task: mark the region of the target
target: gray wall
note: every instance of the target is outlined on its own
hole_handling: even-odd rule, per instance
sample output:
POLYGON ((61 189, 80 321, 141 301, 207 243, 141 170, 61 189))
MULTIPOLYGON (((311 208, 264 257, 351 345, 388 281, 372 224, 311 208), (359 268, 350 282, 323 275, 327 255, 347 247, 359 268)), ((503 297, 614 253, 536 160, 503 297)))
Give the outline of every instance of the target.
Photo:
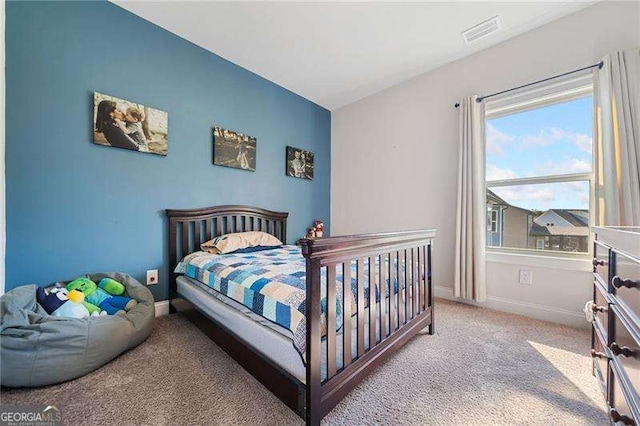
MULTIPOLYGON (((458 165, 458 116, 453 104, 466 95, 491 93, 597 62, 607 53, 640 45, 640 3, 607 2, 598 4, 382 92, 332 112, 332 232, 338 234, 421 228, 438 228, 434 256, 434 277, 437 294, 451 297, 453 283, 457 169, 458 165)), ((590 296, 589 261, 537 261, 528 256, 489 255, 487 264, 488 306, 578 325, 582 323, 580 308, 590 296), (518 285, 518 270, 524 267, 533 271, 533 286, 518 285)))

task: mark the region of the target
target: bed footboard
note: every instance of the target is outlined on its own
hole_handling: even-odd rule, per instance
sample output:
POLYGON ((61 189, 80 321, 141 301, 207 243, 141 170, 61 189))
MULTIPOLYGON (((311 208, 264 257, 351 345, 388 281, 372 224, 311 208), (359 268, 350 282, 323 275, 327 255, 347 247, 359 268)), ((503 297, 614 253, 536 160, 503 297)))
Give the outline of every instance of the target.
POLYGON ((306 381, 306 423, 315 425, 373 369, 426 326, 433 335, 433 300, 431 278, 431 246, 436 233, 434 229, 401 232, 301 240, 302 252, 306 259, 307 292, 306 297, 306 358, 307 362, 306 381), (321 301, 326 294, 326 352, 322 351, 323 329, 321 301), (326 373, 322 372, 323 356, 326 356, 326 373))

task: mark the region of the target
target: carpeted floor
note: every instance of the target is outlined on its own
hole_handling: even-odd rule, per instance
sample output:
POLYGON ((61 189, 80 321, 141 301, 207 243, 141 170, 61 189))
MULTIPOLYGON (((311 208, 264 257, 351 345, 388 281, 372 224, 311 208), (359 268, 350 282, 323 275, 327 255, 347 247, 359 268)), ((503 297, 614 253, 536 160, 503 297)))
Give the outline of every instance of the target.
MULTIPOLYGON (((590 334, 586 331, 442 300, 436 302, 436 336, 419 335, 363 382, 324 419, 325 424, 609 424, 604 401, 591 372, 589 352, 590 334)), ((299 418, 182 316, 173 315, 158 318, 154 332, 148 341, 88 376, 64 384, 33 390, 2 390, 1 404, 47 404, 62 407, 65 424, 73 425, 143 424, 148 425, 219 424, 270 425, 303 424, 299 418)))

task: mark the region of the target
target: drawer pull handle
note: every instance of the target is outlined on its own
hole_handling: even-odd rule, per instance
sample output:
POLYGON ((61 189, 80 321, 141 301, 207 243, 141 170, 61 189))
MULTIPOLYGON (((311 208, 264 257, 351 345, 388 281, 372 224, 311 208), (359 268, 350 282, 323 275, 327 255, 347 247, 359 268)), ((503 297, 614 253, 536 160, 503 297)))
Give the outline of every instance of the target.
POLYGON ((625 415, 621 415, 615 408, 610 408, 609 412, 611 419, 615 422, 620 422, 626 425, 635 425, 635 423, 633 419, 625 415))
POLYGON ((599 358, 604 359, 608 358, 605 353, 596 351, 597 350, 591 349, 590 354, 592 358, 599 358))
POLYGON ((617 356, 620 355, 627 357, 631 357, 635 355, 635 351, 632 349, 628 347, 624 346, 619 346, 616 342, 612 342, 614 343, 611 343, 610 348, 613 354, 617 356))
POLYGON ((640 286, 640 282, 631 280, 630 279, 626 280, 621 278, 617 276, 614 276, 611 280, 612 285, 616 288, 624 287, 631 288, 637 287, 640 286))
POLYGON ((608 310, 606 306, 599 306, 594 304, 592 307, 592 311, 595 313, 602 312, 607 312, 607 310, 608 310))

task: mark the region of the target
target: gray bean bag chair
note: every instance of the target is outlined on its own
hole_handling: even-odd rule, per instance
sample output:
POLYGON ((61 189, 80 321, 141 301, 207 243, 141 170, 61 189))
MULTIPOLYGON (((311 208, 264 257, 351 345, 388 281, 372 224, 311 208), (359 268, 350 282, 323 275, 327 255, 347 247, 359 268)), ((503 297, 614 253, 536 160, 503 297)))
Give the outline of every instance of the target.
POLYGON ((127 295, 139 302, 125 316, 101 316, 82 319, 50 316, 36 301, 36 285, 27 285, 16 288, 0 297, 0 381, 2 386, 15 387, 33 387, 55 384, 85 375, 139 344, 147 338, 152 330, 155 313, 153 296, 147 288, 127 274, 115 273, 98 273, 85 276, 96 282, 105 277, 110 277, 124 284, 127 295))

